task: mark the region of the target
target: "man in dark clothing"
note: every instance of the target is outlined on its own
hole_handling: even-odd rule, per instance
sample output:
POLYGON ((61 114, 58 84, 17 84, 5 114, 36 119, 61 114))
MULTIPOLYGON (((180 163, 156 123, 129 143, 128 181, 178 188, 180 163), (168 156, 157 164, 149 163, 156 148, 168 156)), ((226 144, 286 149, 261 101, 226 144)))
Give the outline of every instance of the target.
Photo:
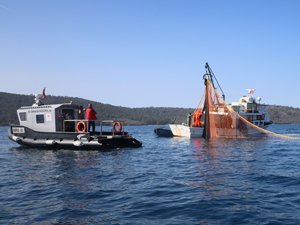
POLYGON ((84 111, 83 106, 80 106, 78 110, 78 119, 84 119, 84 111))
POLYGON ((190 127, 191 127, 191 123, 192 115, 190 112, 187 117, 187 126, 190 127))

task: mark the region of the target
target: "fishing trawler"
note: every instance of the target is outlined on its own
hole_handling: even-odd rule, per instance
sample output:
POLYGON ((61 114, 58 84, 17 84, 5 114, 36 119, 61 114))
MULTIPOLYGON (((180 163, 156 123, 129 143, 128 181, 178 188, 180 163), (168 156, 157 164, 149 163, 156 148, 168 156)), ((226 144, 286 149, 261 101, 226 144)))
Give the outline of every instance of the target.
POLYGON ((220 137, 227 138, 245 137, 256 136, 260 136, 263 134, 262 130, 272 123, 265 104, 260 104, 261 99, 259 96, 256 100, 253 96, 255 89, 248 89, 248 96, 244 96, 237 102, 230 104, 225 104, 225 95, 211 68, 209 66, 207 62, 205 66, 206 72, 203 77, 205 85, 205 92, 198 106, 186 124, 177 125, 175 124, 171 124, 156 128, 154 131, 159 137, 172 137, 176 136, 193 138, 198 137, 203 137, 208 139, 220 137), (216 84, 222 93, 222 96, 218 95, 216 84))
POLYGON ((104 150, 127 147, 134 148, 141 147, 142 143, 128 134, 125 130, 124 121, 117 121, 109 120, 95 121, 98 131, 92 132, 88 132, 88 124, 90 121, 84 119, 80 119, 78 112, 79 106, 71 103, 55 104, 50 104, 46 105, 42 102, 45 96, 44 90, 42 94, 35 95, 35 103, 31 106, 25 106, 18 109, 17 113, 19 121, 19 125, 10 124, 8 138, 22 146, 56 149, 67 149, 90 150, 104 150))

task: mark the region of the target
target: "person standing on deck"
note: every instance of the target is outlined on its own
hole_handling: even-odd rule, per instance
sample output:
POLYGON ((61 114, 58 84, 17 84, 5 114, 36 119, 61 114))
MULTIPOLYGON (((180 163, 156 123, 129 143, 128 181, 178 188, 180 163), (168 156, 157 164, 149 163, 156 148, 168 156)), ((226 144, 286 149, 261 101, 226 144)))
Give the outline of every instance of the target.
POLYGON ((200 127, 201 125, 201 118, 202 114, 198 108, 194 114, 194 127, 200 127))
POLYGON ((92 127, 92 132, 95 132, 95 120, 97 120, 96 114, 97 114, 95 110, 93 109, 92 104, 88 104, 88 108, 85 110, 86 118, 88 121, 88 132, 90 132, 90 127, 92 127))
POLYGON ((190 127, 191 127, 192 114, 190 112, 187 116, 187 126, 190 127))
POLYGON ((84 111, 83 106, 80 106, 78 110, 78 118, 79 120, 84 119, 84 111))

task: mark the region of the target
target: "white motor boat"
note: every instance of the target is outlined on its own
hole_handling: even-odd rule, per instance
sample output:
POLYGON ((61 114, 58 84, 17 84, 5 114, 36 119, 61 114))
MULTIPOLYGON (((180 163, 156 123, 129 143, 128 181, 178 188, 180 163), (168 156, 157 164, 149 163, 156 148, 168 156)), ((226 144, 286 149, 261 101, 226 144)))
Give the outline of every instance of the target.
POLYGON ((125 131, 124 122, 122 121, 105 120, 99 121, 94 121, 96 125, 96 130, 93 132, 89 132, 87 128, 90 121, 80 118, 78 113, 79 107, 78 105, 70 103, 56 104, 44 104, 41 100, 41 95, 37 95, 34 104, 31 106, 25 106, 18 109, 17 113, 19 121, 19 125, 13 124, 9 126, 9 139, 23 146, 28 146, 32 147, 56 149, 94 150, 104 150, 127 147, 134 148, 142 146, 142 143, 134 138, 125 131))

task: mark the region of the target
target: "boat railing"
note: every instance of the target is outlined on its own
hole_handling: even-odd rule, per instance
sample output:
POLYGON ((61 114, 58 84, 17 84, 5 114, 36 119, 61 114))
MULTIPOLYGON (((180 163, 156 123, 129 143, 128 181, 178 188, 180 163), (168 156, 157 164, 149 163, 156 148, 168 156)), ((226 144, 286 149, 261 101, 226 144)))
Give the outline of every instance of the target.
POLYGON ((100 121, 100 135, 102 135, 106 132, 105 129, 106 128, 110 129, 110 133, 111 132, 113 136, 118 135, 124 135, 125 133, 125 121, 117 120, 104 120, 100 121))
POLYGON ((62 131, 65 132, 76 132, 76 126, 79 121, 88 121, 86 120, 70 119, 66 119, 68 120, 63 120, 63 126, 62 131))
POLYGON ((69 120, 64 120, 63 123, 63 132, 69 132, 82 133, 89 132, 88 128, 90 120, 95 122, 95 133, 99 133, 101 135, 109 135, 113 136, 120 135, 125 135, 125 121, 117 120, 96 120, 76 119, 71 119, 69 120), (82 128, 78 127, 81 126, 78 124, 82 124, 82 128), (100 126, 100 130, 97 131, 97 127, 98 129, 100 126))
POLYGON ((258 110, 254 109, 245 109, 244 112, 249 113, 258 113, 258 110))

